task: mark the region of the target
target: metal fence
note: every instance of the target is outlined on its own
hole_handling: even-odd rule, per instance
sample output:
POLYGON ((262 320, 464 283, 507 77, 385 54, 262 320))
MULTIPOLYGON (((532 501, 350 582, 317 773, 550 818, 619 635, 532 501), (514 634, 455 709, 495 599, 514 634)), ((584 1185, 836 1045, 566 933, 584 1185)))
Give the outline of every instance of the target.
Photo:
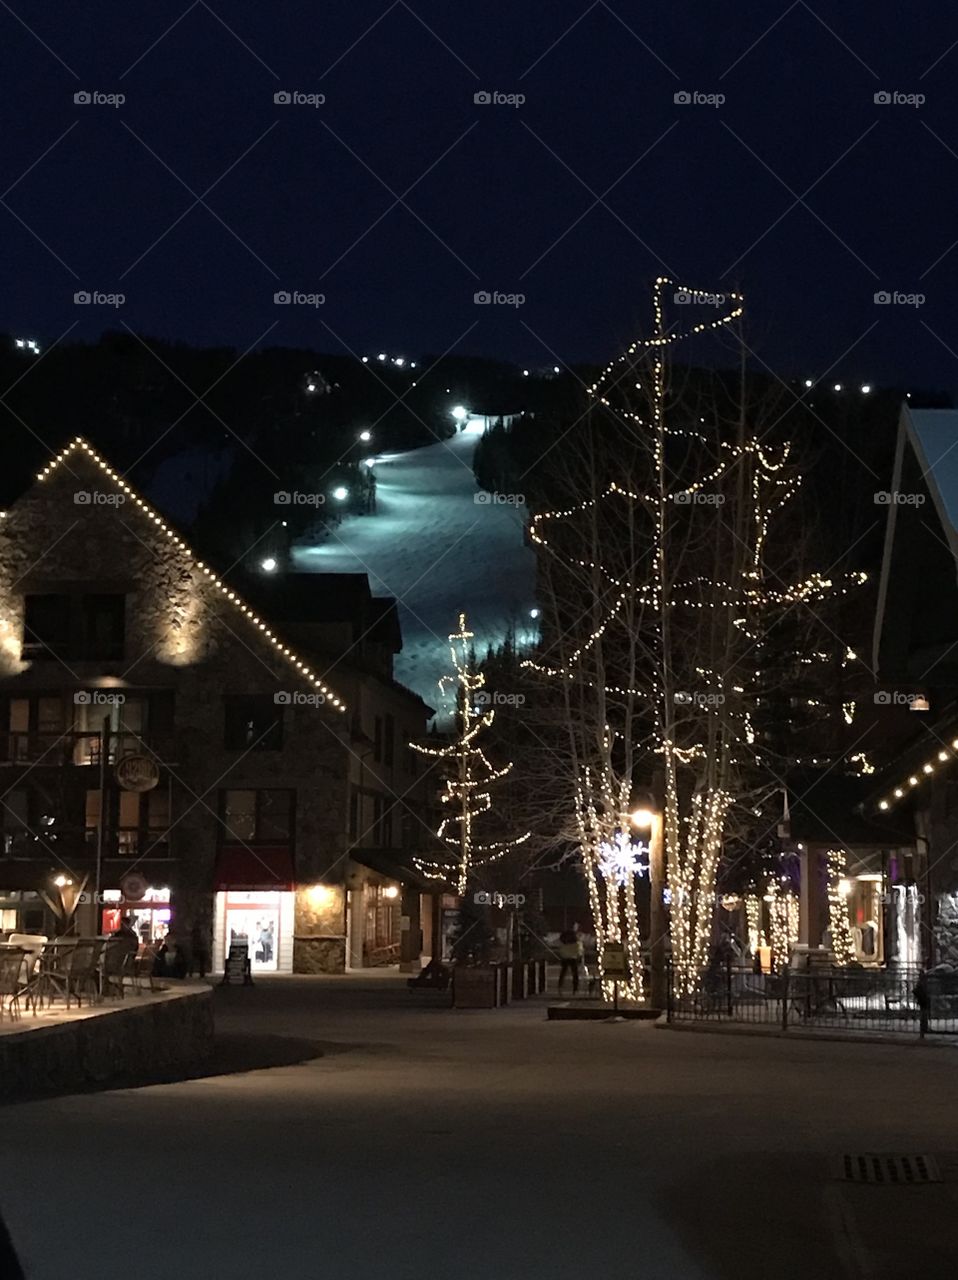
POLYGON ((729 963, 705 973, 698 991, 691 995, 678 995, 669 972, 667 1021, 762 1025, 785 1032, 804 1029, 881 1033, 900 1036, 958 1035, 958 974, 907 968, 863 968, 825 967, 786 969, 779 973, 763 974, 729 963))

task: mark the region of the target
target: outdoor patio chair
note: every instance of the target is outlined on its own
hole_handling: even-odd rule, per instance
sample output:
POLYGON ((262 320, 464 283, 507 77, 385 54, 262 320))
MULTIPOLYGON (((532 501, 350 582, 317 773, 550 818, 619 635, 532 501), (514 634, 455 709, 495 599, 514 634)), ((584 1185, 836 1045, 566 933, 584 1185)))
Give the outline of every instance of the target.
POLYGON ((34 1015, 45 1002, 50 1003, 58 996, 66 999, 68 971, 72 954, 77 942, 77 938, 55 938, 45 943, 41 949, 33 978, 24 989, 23 995, 33 1007, 34 1015))
POLYGON ((29 983, 35 975, 43 948, 48 940, 46 935, 11 933, 7 941, 12 945, 23 947, 27 954, 24 960, 24 982, 29 983))
POLYGON ((92 1004, 99 996, 98 977, 99 960, 104 944, 104 939, 80 938, 68 957, 65 975, 65 987, 67 1008, 69 1008, 71 998, 76 998, 78 1006, 82 1006, 82 995, 87 994, 92 1004))
POLYGON ((2 1020, 5 1004, 7 1013, 12 1017, 20 1017, 19 1001, 24 988, 21 975, 26 952, 23 948, 4 944, 0 949, 0 1020, 2 1020))
POLYGON ((135 994, 142 995, 145 985, 148 985, 151 992, 155 990, 153 974, 156 957, 155 949, 148 946, 142 946, 138 953, 129 953, 127 957, 127 971, 132 978, 132 983, 135 994))
POLYGON ((100 983, 100 994, 107 997, 113 995, 124 998, 124 976, 128 969, 128 960, 131 953, 125 941, 121 940, 107 940, 103 948, 99 973, 100 983))

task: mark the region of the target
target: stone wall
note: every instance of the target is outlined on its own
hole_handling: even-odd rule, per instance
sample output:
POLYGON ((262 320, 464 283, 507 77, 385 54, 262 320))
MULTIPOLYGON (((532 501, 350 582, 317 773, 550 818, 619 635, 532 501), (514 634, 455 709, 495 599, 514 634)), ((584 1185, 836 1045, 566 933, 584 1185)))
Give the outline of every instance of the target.
POLYGON ((17 1028, 0 1036, 0 1098, 5 1100, 49 1092, 68 1091, 116 1079, 125 1082, 153 1079, 164 1072, 199 1065, 211 1056, 213 1045, 212 989, 202 984, 185 984, 182 988, 153 996, 132 997, 118 1008, 92 1010, 90 1016, 48 1026, 32 1025, 27 1014, 17 1028))
POLYGON ((315 885, 299 888, 296 893, 295 906, 293 970, 298 973, 341 973, 345 971, 346 959, 345 914, 345 888, 341 885, 315 885))
POLYGON ((294 936, 293 955, 293 969, 296 974, 327 974, 344 973, 346 965, 346 940, 344 935, 335 937, 314 936, 304 937, 294 936))

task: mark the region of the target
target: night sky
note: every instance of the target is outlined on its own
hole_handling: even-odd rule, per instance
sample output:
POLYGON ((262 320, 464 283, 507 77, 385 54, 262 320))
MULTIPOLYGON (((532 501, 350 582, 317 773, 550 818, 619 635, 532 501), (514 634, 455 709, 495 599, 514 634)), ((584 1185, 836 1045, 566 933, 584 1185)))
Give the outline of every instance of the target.
POLYGON ((894 0, 809 5, 750 0, 653 5, 615 0, 484 0, 476 4, 364 0, 328 5, 300 0, 25 5, 0 5, 4 65, 0 327, 52 344, 126 326, 144 334, 218 346, 303 345, 330 351, 487 354, 535 366, 612 356, 648 319, 647 284, 661 270, 712 292, 739 286, 749 297, 749 345, 778 374, 949 388, 958 384, 958 218, 958 15, 952 5, 894 0), (323 307, 274 305, 279 290, 326 295, 323 307), (479 290, 526 295, 524 306, 474 305, 479 290), (126 295, 123 306, 73 304, 80 290, 126 295), (122 106, 73 103, 78 91, 127 95, 122 106), (323 106, 273 103, 281 91, 326 95, 323 106), (874 303, 879 291, 926 296, 922 306, 874 303), (522 105, 473 102, 479 92, 526 95, 522 105), (874 102, 880 92, 926 96, 922 105, 874 102), (680 92, 726 96, 721 105, 674 102, 680 92))

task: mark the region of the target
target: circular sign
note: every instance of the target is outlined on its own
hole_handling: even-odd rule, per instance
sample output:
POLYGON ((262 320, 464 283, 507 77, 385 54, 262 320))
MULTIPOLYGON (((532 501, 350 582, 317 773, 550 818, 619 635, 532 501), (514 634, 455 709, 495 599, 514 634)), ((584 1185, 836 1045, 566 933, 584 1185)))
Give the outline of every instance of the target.
POLYGON ((130 872, 121 878, 120 886, 124 900, 131 902, 137 902, 143 899, 148 891, 149 885, 145 877, 137 872, 130 872))
POLYGON ((154 789, 158 784, 160 777, 160 770, 155 760, 148 756, 133 753, 122 757, 115 766, 115 777, 121 788, 128 791, 142 793, 154 789))

